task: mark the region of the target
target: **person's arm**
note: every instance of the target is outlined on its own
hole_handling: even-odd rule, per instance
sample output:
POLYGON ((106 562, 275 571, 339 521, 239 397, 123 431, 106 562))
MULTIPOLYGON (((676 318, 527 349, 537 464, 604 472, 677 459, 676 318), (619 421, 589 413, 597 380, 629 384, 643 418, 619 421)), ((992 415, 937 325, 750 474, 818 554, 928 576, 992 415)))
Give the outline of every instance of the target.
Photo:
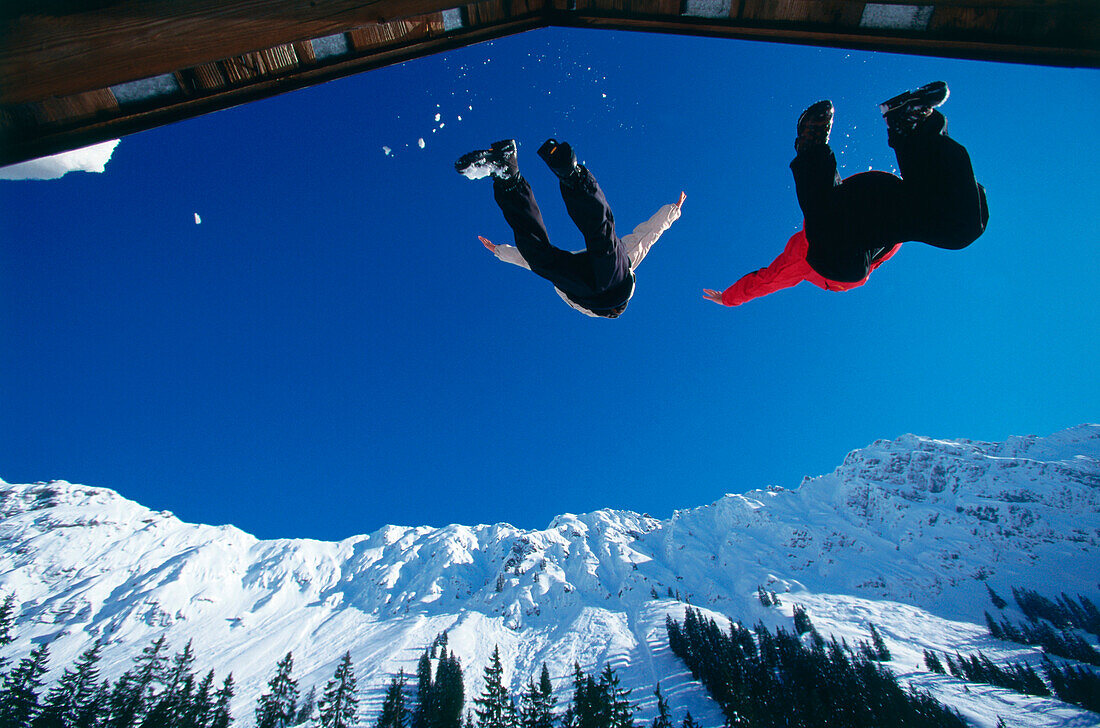
POLYGON ((519 266, 530 270, 530 266, 523 257, 518 248, 512 245, 500 245, 494 244, 482 236, 478 236, 484 247, 494 254, 499 260, 519 266))
POLYGON ((636 268, 662 234, 680 217, 682 205, 686 197, 686 193, 682 192, 677 203, 665 205, 647 221, 638 225, 631 234, 622 237, 622 241, 632 269, 636 268))
POLYGON ((704 299, 727 306, 737 306, 749 300, 786 288, 794 286, 806 278, 807 273, 811 270, 805 258, 807 250, 804 234, 800 232, 791 238, 783 251, 769 266, 747 274, 721 293, 711 289, 704 289, 704 299))

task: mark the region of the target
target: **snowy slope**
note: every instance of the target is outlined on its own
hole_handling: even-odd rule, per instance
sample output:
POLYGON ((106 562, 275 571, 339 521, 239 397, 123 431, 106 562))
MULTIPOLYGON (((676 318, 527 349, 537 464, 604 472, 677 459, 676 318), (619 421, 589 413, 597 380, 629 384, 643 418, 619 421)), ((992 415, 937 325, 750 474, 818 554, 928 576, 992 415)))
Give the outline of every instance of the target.
POLYGON ((834 472, 789 489, 777 488, 726 496, 711 505, 678 512, 664 521, 620 510, 558 516, 545 530, 527 531, 505 524, 435 528, 390 526, 336 543, 301 540, 261 541, 235 528, 185 524, 166 512, 153 512, 109 490, 60 482, 0 486, 0 592, 15 592, 20 609, 19 639, 3 654, 25 656, 32 640, 51 639, 52 666, 63 668, 96 637, 109 638, 104 670, 111 677, 125 669, 136 650, 164 632, 175 649, 194 637, 199 666, 234 673, 239 689, 234 713, 245 726, 277 660, 291 649, 302 689, 329 679, 338 656, 349 647, 372 720, 384 681, 402 667, 410 674, 423 647, 444 628, 465 669, 468 698, 480 692, 480 673, 497 644, 509 679, 516 690, 546 662, 564 694, 574 660, 590 671, 610 661, 648 718, 658 678, 678 720, 686 708, 706 726, 721 725, 720 714, 668 650, 662 622, 667 611, 682 617, 682 600, 747 623, 788 624, 794 602, 804 604, 821 633, 866 640, 868 621, 875 622, 894 654, 893 669, 961 710, 978 725, 994 726, 999 714, 1021 726, 1097 726, 1099 716, 1050 700, 1023 697, 995 688, 977 688, 918 668, 922 649, 982 651, 994 659, 1035 659, 1036 651, 988 637, 982 614, 990 606, 985 583, 1010 599, 1011 586, 1027 586, 1052 596, 1064 591, 1100 601, 1100 425, 1084 425, 1047 437, 1013 438, 1004 443, 937 440, 909 435, 852 452, 834 472), (784 606, 765 609, 755 597, 758 584, 780 593, 784 606))

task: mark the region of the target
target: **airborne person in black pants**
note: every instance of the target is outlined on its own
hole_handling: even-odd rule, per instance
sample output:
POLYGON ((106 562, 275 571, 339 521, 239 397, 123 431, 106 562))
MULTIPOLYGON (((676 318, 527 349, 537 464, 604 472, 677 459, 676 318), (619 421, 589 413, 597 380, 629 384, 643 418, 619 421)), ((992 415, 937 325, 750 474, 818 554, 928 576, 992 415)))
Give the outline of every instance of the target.
POLYGON ((549 138, 537 152, 559 179, 561 193, 569 215, 584 237, 585 251, 564 251, 551 245, 540 211, 529 184, 519 172, 515 140, 496 141, 489 150, 478 150, 465 155, 455 163, 456 170, 471 179, 489 176, 493 179, 494 197, 515 237, 515 246, 494 244, 481 237, 482 243, 501 260, 525 267, 552 283, 563 300, 576 310, 593 317, 616 318, 625 310, 635 288, 634 270, 663 232, 679 217, 684 194, 678 203, 665 205, 654 216, 621 239, 616 235, 613 215, 602 190, 587 168, 578 164, 570 145, 549 138))

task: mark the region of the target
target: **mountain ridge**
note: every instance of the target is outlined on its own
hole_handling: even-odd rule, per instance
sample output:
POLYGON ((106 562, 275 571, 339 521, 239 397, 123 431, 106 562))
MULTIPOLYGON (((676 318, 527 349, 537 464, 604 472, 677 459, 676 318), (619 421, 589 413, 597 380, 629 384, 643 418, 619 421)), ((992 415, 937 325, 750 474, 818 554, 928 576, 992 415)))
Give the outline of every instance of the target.
POLYGON ((105 673, 122 670, 136 647, 165 632, 175 647, 194 636, 201 663, 235 675, 241 688, 235 712, 246 726, 251 704, 279 657, 292 648, 303 681, 321 685, 339 653, 351 646, 369 709, 376 705, 381 682, 400 667, 410 673, 420 650, 443 628, 466 666, 467 699, 478 693, 481 668, 497 643, 509 665, 505 674, 515 690, 547 660, 561 690, 575 661, 591 671, 605 661, 624 671, 645 716, 654 682, 706 725, 722 723, 718 712, 667 649, 663 633, 664 613, 682 616, 683 602, 749 622, 786 623, 793 602, 809 604, 815 621, 855 640, 863 627, 835 616, 872 610, 883 633, 905 645, 922 641, 903 632, 905 621, 966 625, 967 641, 980 641, 982 611, 989 608, 986 583, 1005 593, 1016 584, 1052 594, 1084 588, 1093 597, 1100 563, 1100 425, 1083 425, 1044 437, 1013 437, 1000 444, 905 435, 850 452, 838 468, 788 489, 776 486, 723 496, 709 505, 677 511, 665 520, 615 508, 556 516, 544 530, 505 525, 392 526, 333 542, 299 539, 260 540, 232 526, 187 525, 168 512, 149 510, 108 489, 66 483, 0 484, 0 591, 15 591, 20 608, 19 639, 5 654, 25 654, 30 640, 50 639, 59 668, 95 639, 106 638, 105 673), (754 596, 760 585, 783 595, 784 609, 766 609, 754 596))

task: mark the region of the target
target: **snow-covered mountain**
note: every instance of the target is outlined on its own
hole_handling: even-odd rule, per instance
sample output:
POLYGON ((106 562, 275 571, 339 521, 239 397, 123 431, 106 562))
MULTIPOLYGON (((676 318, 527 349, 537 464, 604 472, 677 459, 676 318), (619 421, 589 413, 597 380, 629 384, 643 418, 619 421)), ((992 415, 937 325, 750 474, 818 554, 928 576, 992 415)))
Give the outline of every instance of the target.
POLYGON ((1061 703, 964 683, 923 669, 922 650, 981 651, 994 659, 1036 659, 1037 651, 988 636, 982 611, 991 610, 986 584, 1010 599, 1012 586, 1030 587, 1053 597, 1063 591, 1100 599, 1100 425, 1083 425, 1046 437, 1018 437, 1001 444, 907 436, 852 452, 832 474, 806 479, 800 485, 731 495, 662 520, 622 510, 559 516, 544 530, 524 530, 505 524, 437 528, 392 526, 341 541, 259 540, 235 528, 187 524, 127 500, 111 490, 62 482, 0 486, 0 593, 15 592, 19 608, 18 639, 2 654, 23 657, 33 641, 51 640, 51 664, 60 671, 96 638, 108 637, 103 673, 117 676, 140 647, 164 633, 175 649, 193 638, 200 667, 234 674, 239 690, 234 713, 244 726, 278 659, 292 649, 301 686, 324 685, 341 653, 350 648, 368 716, 373 717, 384 682, 401 667, 410 674, 422 649, 443 629, 465 668, 467 697, 479 694, 481 670, 499 644, 507 678, 516 690, 546 662, 564 695, 574 660, 591 672, 610 662, 641 706, 640 719, 652 715, 652 687, 659 679, 678 720, 686 708, 705 726, 721 725, 720 713, 668 649, 663 623, 666 612, 681 617, 686 602, 748 623, 789 624, 793 604, 803 604, 821 633, 863 640, 872 621, 893 651, 892 669, 982 725, 994 726, 999 715, 1026 726, 1097 726, 1097 715, 1061 703), (781 594, 782 607, 764 607, 755 595, 759 585, 781 594))

